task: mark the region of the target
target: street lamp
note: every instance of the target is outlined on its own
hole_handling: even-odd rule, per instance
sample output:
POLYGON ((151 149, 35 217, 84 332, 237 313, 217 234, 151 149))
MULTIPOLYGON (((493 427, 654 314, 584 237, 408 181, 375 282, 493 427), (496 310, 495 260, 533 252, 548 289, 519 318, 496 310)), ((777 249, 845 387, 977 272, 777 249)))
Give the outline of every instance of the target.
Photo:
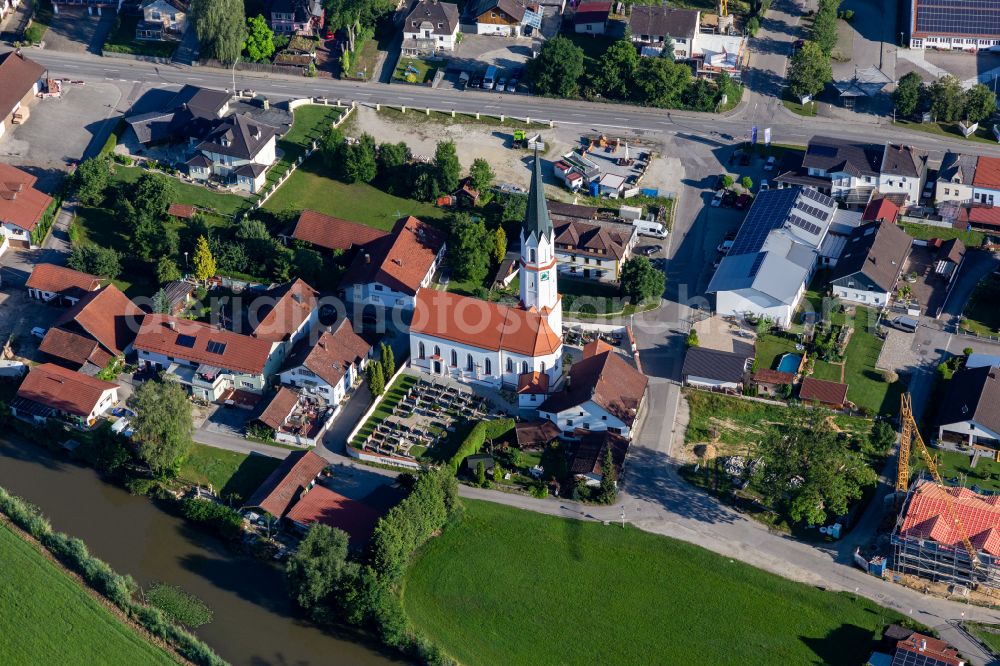
POLYGON ((235 70, 240 58, 239 54, 233 64, 232 71, 232 93, 235 97, 236 94, 235 79, 235 70))
POLYGON ((188 251, 184 251, 185 263, 185 269, 187 272, 188 268, 188 251))

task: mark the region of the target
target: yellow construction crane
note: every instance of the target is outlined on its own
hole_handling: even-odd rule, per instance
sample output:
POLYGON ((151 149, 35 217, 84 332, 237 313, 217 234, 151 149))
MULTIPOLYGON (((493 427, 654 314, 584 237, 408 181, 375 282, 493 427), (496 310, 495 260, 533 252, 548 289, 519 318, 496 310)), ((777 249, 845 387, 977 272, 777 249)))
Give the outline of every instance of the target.
POLYGON ((719 0, 718 9, 718 13, 720 17, 728 16, 728 0, 719 0))
MULTIPOLYGON (((939 487, 944 485, 936 465, 923 441, 915 422, 912 411, 912 400, 909 393, 904 393, 901 399, 901 437, 897 467, 897 479, 896 488, 898 492, 906 493, 909 485, 909 461, 911 449, 911 443, 916 442, 916 447, 939 487)), ((954 500, 950 493, 945 492, 946 505, 951 523, 957 531, 969 556, 973 569, 979 568, 980 560, 976 550, 969 539, 966 530, 959 517, 954 505, 954 500)))

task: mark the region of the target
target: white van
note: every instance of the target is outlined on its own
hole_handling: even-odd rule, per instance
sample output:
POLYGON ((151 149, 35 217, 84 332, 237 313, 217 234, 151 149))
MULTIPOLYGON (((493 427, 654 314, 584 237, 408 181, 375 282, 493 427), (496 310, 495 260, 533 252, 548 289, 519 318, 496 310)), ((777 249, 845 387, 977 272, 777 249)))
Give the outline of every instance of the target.
POLYGON ((667 238, 667 231, 664 225, 656 222, 641 220, 635 220, 632 225, 637 228, 640 235, 650 236, 658 238, 667 238))

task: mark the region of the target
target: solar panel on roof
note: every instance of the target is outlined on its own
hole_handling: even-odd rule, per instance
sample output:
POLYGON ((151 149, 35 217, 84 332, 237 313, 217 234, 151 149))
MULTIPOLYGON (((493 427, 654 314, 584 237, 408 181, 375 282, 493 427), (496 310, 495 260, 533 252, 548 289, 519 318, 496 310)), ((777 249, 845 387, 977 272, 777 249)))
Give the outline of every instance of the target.
POLYGON ((814 235, 819 235, 822 229, 817 225, 807 221, 799 216, 794 214, 793 214, 788 217, 789 222, 795 226, 804 230, 808 233, 814 235))
POLYGON ((215 341, 209 341, 207 345, 207 350, 209 353, 218 354, 220 355, 224 353, 226 348, 226 343, 215 341))
POLYGON ((947 34, 989 36, 1000 36, 1000 0, 918 0, 916 8, 916 31, 934 34, 947 34))
POLYGON ((193 348, 196 340, 194 336, 183 334, 178 334, 176 341, 176 345, 182 347, 189 348, 193 348))
POLYGON ((805 188, 800 192, 806 197, 828 208, 834 205, 834 199, 816 190, 808 188, 805 188))

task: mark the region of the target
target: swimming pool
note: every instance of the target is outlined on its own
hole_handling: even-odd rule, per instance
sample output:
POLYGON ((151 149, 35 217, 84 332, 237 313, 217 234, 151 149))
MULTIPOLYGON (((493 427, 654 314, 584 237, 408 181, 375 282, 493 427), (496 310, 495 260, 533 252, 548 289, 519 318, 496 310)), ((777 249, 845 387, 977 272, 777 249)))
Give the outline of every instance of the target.
POLYGON ((802 356, 797 354, 786 353, 781 358, 777 370, 781 372, 796 373, 801 362, 802 356))

